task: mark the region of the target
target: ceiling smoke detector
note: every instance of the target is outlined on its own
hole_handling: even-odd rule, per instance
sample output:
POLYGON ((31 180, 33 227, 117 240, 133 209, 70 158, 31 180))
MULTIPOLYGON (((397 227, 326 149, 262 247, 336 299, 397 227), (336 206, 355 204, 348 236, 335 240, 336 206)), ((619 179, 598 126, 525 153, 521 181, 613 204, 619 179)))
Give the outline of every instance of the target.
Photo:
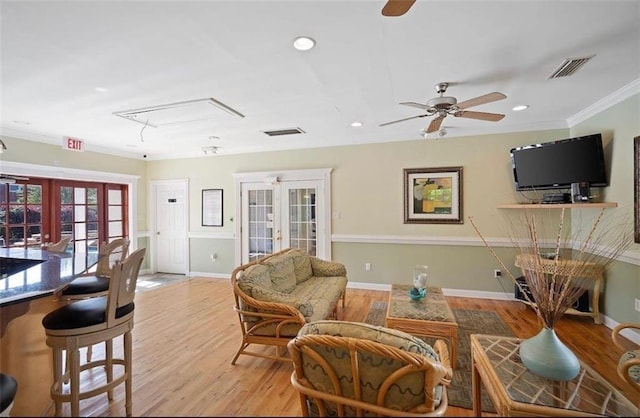
POLYGON ((210 155, 217 154, 218 152, 219 147, 215 146, 204 146, 206 147, 202 147, 202 150, 205 155, 210 155))

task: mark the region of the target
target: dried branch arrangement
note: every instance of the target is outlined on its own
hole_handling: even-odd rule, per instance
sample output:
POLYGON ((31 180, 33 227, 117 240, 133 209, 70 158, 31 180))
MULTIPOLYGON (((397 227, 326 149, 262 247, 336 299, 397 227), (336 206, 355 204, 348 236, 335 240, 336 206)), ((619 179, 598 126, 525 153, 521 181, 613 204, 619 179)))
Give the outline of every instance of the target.
POLYGON ((510 278, 522 292, 525 298, 529 302, 546 328, 552 329, 557 321, 591 285, 596 278, 602 275, 607 265, 614 261, 633 243, 632 224, 628 222, 610 219, 605 221, 603 208, 587 230, 582 230, 575 221, 570 227, 565 227, 565 209, 562 208, 554 230, 549 231, 539 211, 536 215, 525 210, 524 218, 510 223, 508 229, 509 237, 517 252, 515 265, 522 269, 525 282, 532 297, 510 272, 481 234, 471 217, 470 221, 485 245, 510 278))

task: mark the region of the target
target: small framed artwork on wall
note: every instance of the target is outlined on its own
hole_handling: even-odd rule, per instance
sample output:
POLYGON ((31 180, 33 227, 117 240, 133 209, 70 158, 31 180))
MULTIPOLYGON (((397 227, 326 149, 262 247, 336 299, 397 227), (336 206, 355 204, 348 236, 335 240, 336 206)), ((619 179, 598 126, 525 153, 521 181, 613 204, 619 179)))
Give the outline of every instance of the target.
POLYGON ((463 224, 462 209, 462 167, 439 167, 437 168, 416 168, 404 169, 404 224, 419 223, 444 223, 463 224))
POLYGON ((202 192, 202 226, 223 226, 223 189, 204 189, 202 192))

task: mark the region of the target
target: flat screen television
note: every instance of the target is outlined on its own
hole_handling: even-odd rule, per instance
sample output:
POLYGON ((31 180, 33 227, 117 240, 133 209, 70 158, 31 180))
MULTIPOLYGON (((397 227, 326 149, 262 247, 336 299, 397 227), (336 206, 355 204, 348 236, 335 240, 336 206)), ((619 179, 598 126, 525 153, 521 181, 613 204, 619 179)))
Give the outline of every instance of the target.
POLYGON ((604 187, 608 185, 601 133, 590 135, 519 147, 510 150, 511 160, 516 191, 532 190, 570 189, 572 183, 588 183, 590 187, 604 187))

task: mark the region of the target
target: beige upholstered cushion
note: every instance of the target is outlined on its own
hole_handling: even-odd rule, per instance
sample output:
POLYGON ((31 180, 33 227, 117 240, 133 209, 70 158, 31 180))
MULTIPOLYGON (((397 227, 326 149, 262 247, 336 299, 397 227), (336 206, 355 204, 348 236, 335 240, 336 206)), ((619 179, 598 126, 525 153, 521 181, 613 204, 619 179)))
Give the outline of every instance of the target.
POLYGON ((308 253, 303 250, 299 249, 291 249, 287 254, 291 256, 293 261, 294 267, 294 272, 296 277, 296 281, 298 284, 303 282, 309 279, 313 274, 310 257, 308 253))
POLYGON ((267 287, 271 287, 271 281, 268 267, 260 264, 256 264, 247 268, 247 269, 242 272, 242 278, 240 283, 248 283, 262 286, 267 287))
POLYGON ((288 255, 282 255, 278 256, 272 257, 263 262, 263 265, 268 267, 272 286, 274 290, 285 293, 289 293, 296 287, 296 278, 294 268, 293 258, 288 255))
POLYGON ((313 308, 311 316, 304 313, 307 322, 311 322, 328 318, 332 312, 335 306, 346 286, 347 282, 346 277, 316 277, 298 284, 290 294, 302 300, 309 300, 313 308))
POLYGON ((347 276, 346 267, 342 263, 324 260, 316 257, 310 257, 311 265, 313 273, 313 276, 347 276))

